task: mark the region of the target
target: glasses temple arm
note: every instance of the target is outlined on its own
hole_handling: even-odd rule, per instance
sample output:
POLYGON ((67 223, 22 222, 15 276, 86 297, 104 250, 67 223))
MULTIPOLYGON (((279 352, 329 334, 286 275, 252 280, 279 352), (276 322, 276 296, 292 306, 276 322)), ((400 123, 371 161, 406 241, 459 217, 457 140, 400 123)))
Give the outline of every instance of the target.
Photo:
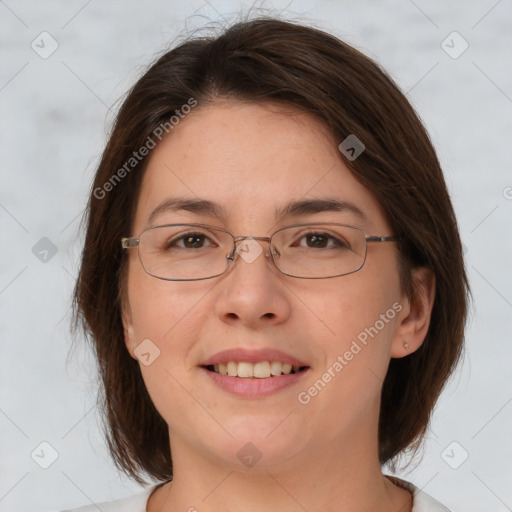
POLYGON ((123 249, 126 249, 136 247, 139 245, 139 238, 135 237, 126 237, 121 239, 121 245, 123 249))
POLYGON ((366 239, 369 242, 397 242, 401 241, 401 237, 395 236, 367 236, 366 239))

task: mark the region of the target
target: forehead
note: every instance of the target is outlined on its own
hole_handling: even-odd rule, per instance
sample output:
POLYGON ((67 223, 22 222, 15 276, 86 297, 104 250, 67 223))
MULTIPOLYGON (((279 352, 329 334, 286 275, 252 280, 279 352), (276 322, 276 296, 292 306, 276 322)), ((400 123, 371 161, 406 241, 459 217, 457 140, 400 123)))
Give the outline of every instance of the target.
POLYGON ((233 102, 225 101, 204 107, 197 107, 188 117, 184 118, 152 152, 144 176, 135 219, 136 230, 147 226, 151 215, 162 202, 177 197, 192 200, 204 199, 220 206, 226 222, 233 228, 242 224, 244 228, 259 222, 275 226, 276 216, 289 202, 307 199, 332 199, 351 203, 364 212, 371 227, 385 227, 384 212, 372 194, 356 180, 339 155, 337 145, 324 125, 311 115, 288 105, 233 102))

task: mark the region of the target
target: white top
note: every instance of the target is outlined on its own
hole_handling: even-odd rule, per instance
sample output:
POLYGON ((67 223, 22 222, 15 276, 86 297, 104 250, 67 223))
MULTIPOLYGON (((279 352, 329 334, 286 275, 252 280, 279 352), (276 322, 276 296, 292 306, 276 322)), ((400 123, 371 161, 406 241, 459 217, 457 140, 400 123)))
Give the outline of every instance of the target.
MULTIPOLYGON (((71 510, 66 510, 61 512, 98 512, 98 508, 103 512, 146 512, 146 508, 147 502, 151 494, 161 483, 158 483, 133 496, 113 501, 95 504, 71 510)), ((410 491, 413 497, 413 503, 412 512, 450 512, 450 510, 413 484, 404 480, 388 475, 384 475, 394 483, 410 491)))

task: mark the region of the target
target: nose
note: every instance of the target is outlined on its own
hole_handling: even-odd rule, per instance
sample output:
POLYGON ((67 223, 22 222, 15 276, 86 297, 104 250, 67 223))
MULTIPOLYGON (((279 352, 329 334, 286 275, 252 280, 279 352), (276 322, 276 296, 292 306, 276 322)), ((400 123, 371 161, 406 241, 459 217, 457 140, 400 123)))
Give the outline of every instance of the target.
POLYGON ((242 325, 251 329, 259 329, 285 322, 290 315, 291 307, 289 292, 283 281, 284 277, 275 266, 270 258, 268 238, 248 237, 237 242, 237 247, 233 255, 233 261, 230 268, 219 284, 219 293, 214 307, 215 313, 222 321, 231 325, 242 325))

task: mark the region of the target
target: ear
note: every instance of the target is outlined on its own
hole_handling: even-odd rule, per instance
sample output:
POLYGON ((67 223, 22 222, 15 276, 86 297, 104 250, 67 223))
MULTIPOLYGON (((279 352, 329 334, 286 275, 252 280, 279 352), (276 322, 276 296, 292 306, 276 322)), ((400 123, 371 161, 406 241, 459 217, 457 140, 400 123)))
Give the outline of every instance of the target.
POLYGON ((122 300, 121 313, 124 332, 124 338, 126 347, 130 354, 132 358, 136 359, 138 358, 134 355, 134 351, 137 345, 136 341, 135 330, 133 324, 133 320, 132 316, 131 309, 126 299, 122 300))
POLYGON ((418 350, 422 344, 426 336, 430 323, 431 316, 435 295, 435 277, 431 269, 424 267, 412 269, 412 277, 414 289, 413 298, 404 297, 402 302, 403 306, 400 317, 399 324, 396 329, 391 348, 391 358, 397 358, 404 357, 418 350))

